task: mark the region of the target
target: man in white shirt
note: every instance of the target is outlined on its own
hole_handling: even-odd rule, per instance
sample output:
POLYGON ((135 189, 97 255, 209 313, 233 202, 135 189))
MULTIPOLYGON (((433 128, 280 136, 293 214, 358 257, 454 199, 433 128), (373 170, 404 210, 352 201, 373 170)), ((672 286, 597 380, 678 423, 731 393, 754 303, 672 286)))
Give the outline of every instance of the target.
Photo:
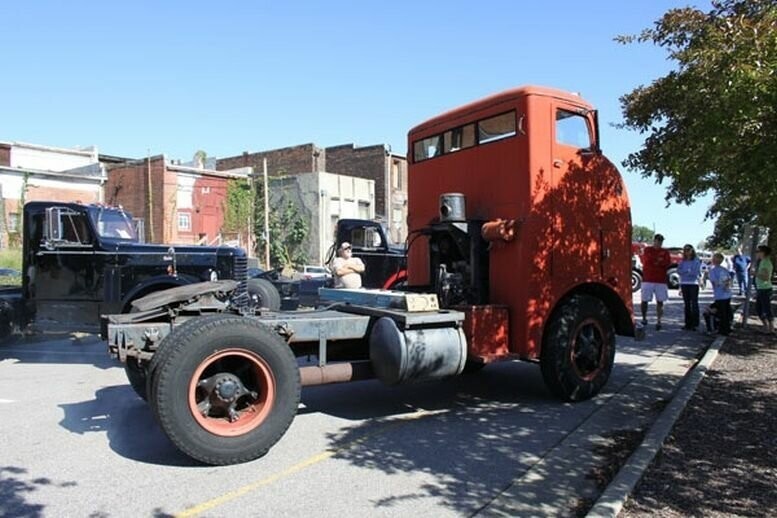
POLYGON ((332 266, 335 279, 335 288, 361 288, 362 284, 361 273, 365 272, 365 266, 361 259, 352 257, 351 243, 343 242, 338 249, 338 257, 333 261, 332 266))

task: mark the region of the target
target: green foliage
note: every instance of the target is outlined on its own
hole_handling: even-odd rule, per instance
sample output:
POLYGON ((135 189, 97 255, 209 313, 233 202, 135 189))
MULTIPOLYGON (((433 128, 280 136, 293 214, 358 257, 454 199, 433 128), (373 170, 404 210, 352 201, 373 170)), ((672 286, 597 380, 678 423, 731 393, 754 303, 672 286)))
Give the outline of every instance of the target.
POLYGON ((777 35, 777 4, 772 0, 721 0, 712 2, 712 8, 708 13, 691 7, 670 10, 650 28, 635 36, 622 36, 616 39, 623 43, 652 43, 666 50, 670 60, 676 64, 675 70, 645 86, 641 86, 620 98, 625 122, 620 126, 638 131, 646 137, 641 149, 629 155, 624 162, 625 166, 668 185, 666 199, 689 204, 699 196, 711 191, 715 194, 715 203, 709 208, 708 217, 720 217, 713 241, 724 245, 741 231, 743 223, 755 221, 777 229, 777 173, 777 35))
MULTIPOLYGON (((10 268, 22 272, 22 248, 10 248, 8 249, 0 250, 0 268, 10 268)), ((21 285, 21 276, 17 277, 5 276, 0 276, 0 286, 16 286, 21 285)))
POLYGON ((648 227, 639 225, 632 225, 632 241, 639 242, 651 242, 655 234, 653 230, 648 227))
MULTIPOLYGON (((270 259, 271 265, 275 267, 290 268, 298 267, 307 263, 308 259, 305 246, 309 231, 309 224, 300 214, 294 203, 282 197, 275 207, 270 206, 269 215, 270 259)), ((257 182, 255 209, 255 231, 257 238, 257 252, 260 258, 264 257, 264 249, 266 241, 264 234, 264 193, 261 183, 257 182)))
POLYGON ((247 236, 251 230, 251 220, 254 204, 255 195, 250 183, 247 179, 237 179, 228 181, 226 199, 224 205, 224 215, 223 232, 236 232, 247 236))

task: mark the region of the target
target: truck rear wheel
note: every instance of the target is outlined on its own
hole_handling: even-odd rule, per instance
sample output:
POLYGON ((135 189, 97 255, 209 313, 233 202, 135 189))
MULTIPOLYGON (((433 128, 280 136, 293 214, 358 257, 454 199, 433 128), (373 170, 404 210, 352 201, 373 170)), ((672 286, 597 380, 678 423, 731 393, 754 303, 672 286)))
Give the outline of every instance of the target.
POLYGON ((155 414, 164 432, 179 449, 191 457, 207 464, 221 465, 241 463, 263 456, 284 434, 296 414, 300 396, 299 371, 292 350, 275 333, 255 320, 236 316, 221 315, 196 319, 184 324, 165 339, 162 354, 151 370, 151 396, 155 414))
POLYGON ((281 307, 281 297, 277 289, 272 283, 265 279, 248 279, 246 285, 249 295, 256 296, 259 300, 259 305, 272 311, 278 311, 281 307))
POLYGON ((556 396, 569 401, 580 401, 595 396, 606 383, 613 367, 615 350, 615 334, 611 316, 601 300, 587 295, 575 295, 568 299, 554 314, 546 329, 541 355, 541 369, 545 383, 556 396))

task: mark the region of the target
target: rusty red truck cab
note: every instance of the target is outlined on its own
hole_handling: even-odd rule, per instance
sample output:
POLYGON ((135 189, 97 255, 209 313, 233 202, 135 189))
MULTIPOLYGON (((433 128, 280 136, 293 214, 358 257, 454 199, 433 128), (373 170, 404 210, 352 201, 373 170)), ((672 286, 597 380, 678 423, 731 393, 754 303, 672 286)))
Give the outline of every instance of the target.
POLYGON ((106 316, 109 350, 121 361, 135 366, 137 393, 150 402, 164 432, 181 451, 203 462, 220 465, 242 462, 263 456, 284 433, 298 410, 301 387, 376 378, 389 386, 451 378, 494 361, 516 358, 539 362, 545 383, 558 397, 574 402, 595 396, 606 383, 614 365, 615 335, 636 335, 631 303, 630 210, 625 186, 616 168, 600 152, 596 111, 578 96, 547 88, 527 87, 510 90, 457 109, 423 123, 409 132, 409 195, 408 284, 401 290, 319 289, 324 306, 314 311, 277 312, 240 293, 237 281, 217 281, 176 288, 135 300, 132 313, 106 316))
POLYGON ((441 278, 455 270, 478 295, 478 301, 465 297, 450 302, 467 310, 470 323, 468 336, 470 360, 489 362, 509 355, 529 360, 540 359, 553 319, 566 304, 583 296, 600 300, 608 312, 616 334, 634 336, 630 282, 630 244, 631 222, 629 198, 621 175, 600 149, 597 111, 578 95, 549 88, 527 86, 509 90, 444 113, 412 128, 408 135, 408 192, 410 245, 408 262, 409 286, 428 286, 438 291, 441 278), (483 240, 485 263, 472 268, 472 261, 443 260, 445 273, 439 272, 441 243, 425 230, 446 220, 445 207, 447 193, 461 193, 466 213, 459 225, 470 225, 471 240, 483 240), (480 275, 482 287, 470 277, 480 275))

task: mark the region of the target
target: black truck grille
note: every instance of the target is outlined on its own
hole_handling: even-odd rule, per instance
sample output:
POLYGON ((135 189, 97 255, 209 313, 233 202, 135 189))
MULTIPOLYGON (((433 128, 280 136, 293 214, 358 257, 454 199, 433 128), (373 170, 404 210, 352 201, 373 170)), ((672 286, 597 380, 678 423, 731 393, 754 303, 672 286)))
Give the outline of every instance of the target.
POLYGON ((233 279, 240 282, 237 292, 239 294, 246 293, 247 269, 247 257, 235 255, 233 258, 233 279))

